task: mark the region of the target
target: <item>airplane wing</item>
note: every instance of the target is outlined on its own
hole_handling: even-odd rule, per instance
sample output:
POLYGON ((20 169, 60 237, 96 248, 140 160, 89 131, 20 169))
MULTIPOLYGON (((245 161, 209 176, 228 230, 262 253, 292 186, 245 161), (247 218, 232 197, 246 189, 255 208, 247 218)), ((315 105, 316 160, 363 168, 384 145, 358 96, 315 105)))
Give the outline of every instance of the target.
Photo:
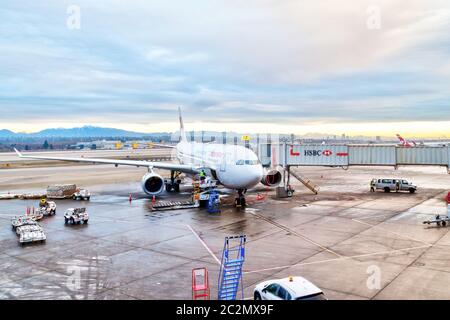
POLYGON ((153 147, 168 148, 172 148, 172 149, 176 148, 176 146, 163 144, 159 144, 151 142, 150 141, 149 146, 153 147))
POLYGON ((28 155, 24 155, 14 148, 15 151, 20 158, 24 158, 46 160, 66 161, 71 162, 97 163, 104 164, 112 164, 116 166, 122 165, 153 168, 167 170, 179 171, 185 173, 190 173, 195 174, 200 172, 200 168, 197 168, 190 165, 186 165, 173 163, 155 162, 146 161, 142 160, 127 160, 109 159, 87 158, 56 157, 34 156, 28 155))
POLYGON ((444 147, 450 145, 450 142, 446 141, 442 141, 444 142, 423 142, 423 145, 426 146, 433 146, 444 147))

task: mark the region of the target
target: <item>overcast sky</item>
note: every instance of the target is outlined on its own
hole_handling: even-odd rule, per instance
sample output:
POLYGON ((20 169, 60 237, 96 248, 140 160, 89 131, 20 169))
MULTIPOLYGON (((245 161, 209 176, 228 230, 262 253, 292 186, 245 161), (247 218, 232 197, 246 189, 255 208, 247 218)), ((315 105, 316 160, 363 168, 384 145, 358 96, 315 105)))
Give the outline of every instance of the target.
POLYGON ((270 131, 303 133, 308 132, 391 134, 400 130, 406 136, 430 135, 450 137, 450 4, 448 0, 374 1, 228 0, 165 1, 161 0, 31 1, 2 1, 0 12, 0 127, 18 131, 34 131, 49 127, 71 127, 85 124, 115 127, 146 132, 177 130, 176 109, 182 105, 186 121, 193 128, 265 132, 270 131), (76 11, 72 11, 71 4, 80 8, 80 28, 76 29, 76 11))

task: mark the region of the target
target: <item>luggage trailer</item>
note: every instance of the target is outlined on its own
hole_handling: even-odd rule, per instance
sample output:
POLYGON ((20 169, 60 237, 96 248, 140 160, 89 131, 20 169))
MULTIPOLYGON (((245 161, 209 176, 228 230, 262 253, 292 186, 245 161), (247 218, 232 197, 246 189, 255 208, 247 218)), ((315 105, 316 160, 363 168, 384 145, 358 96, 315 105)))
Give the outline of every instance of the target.
POLYGON ((440 226, 444 227, 450 224, 450 204, 448 204, 447 207, 447 215, 445 216, 438 215, 432 220, 424 221, 423 224, 431 225, 432 224, 437 224, 435 225, 440 226))

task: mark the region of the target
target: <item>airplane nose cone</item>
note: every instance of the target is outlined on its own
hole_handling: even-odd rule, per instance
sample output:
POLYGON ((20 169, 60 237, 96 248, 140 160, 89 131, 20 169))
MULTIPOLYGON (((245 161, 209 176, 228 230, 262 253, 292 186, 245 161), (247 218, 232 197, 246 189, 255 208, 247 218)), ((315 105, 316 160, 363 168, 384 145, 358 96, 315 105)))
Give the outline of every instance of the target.
POLYGON ((227 168, 226 172, 218 172, 218 176, 221 183, 225 186, 229 188, 236 189, 249 189, 254 187, 261 182, 263 175, 263 171, 262 167, 258 166, 234 166, 227 168))
POLYGON ((261 167, 255 167, 250 170, 249 171, 248 175, 247 188, 251 188, 255 186, 259 183, 261 182, 263 175, 263 171, 261 167))

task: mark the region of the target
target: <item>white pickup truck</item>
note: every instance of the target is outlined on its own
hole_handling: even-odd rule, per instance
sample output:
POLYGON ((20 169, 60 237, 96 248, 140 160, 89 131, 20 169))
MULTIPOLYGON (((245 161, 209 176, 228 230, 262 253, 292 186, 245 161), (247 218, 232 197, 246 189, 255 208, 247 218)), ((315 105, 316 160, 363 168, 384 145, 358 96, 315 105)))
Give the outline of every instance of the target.
POLYGON ((90 192, 86 189, 77 189, 77 191, 72 195, 73 200, 82 200, 89 201, 91 196, 90 192))
POLYGON ((408 181, 404 179, 390 178, 383 178, 381 179, 372 179, 370 184, 370 188, 371 192, 375 192, 377 190, 382 190, 387 193, 393 191, 397 192, 402 191, 407 191, 414 194, 417 190, 417 186, 408 181))
POLYGON ((70 223, 71 224, 81 224, 81 221, 82 222, 87 225, 89 218, 89 216, 87 212, 86 213, 86 208, 68 208, 64 215, 65 223, 66 224, 70 223))

